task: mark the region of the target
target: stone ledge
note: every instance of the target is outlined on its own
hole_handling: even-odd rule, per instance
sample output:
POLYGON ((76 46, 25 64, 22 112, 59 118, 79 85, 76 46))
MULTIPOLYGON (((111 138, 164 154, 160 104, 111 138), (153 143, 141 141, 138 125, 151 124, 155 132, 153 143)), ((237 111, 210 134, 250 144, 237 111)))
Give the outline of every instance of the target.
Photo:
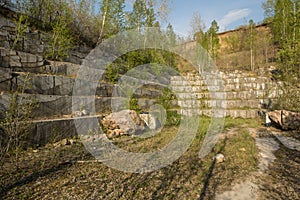
POLYGON ((29 53, 22 52, 13 50, 5 49, 7 48, 0 47, 0 53, 1 57, 0 58, 2 67, 21 68, 29 67, 30 68, 40 67, 44 65, 44 60, 42 56, 36 55, 29 53))
POLYGON ((31 146, 36 145, 43 145, 49 142, 53 142, 58 141, 62 139, 76 136, 79 134, 87 134, 85 133, 78 133, 76 129, 74 121, 76 120, 76 124, 78 124, 82 126, 87 126, 91 119, 97 118, 99 121, 102 117, 102 115, 96 115, 94 116, 89 116, 73 118, 61 118, 45 120, 37 120, 33 121, 33 122, 30 129, 31 131, 27 138, 28 144, 29 145, 31 146))

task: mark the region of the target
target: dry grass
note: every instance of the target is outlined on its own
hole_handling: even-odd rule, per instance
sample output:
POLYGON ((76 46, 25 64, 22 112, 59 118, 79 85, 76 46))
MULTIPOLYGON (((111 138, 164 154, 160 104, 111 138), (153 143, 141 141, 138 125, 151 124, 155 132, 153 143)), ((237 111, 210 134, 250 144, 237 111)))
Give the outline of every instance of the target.
MULTIPOLYGON (((69 146, 55 146, 51 143, 45 147, 39 148, 37 152, 30 149, 23 153, 23 161, 20 169, 17 170, 10 167, 10 163, 6 163, 5 168, 0 172, 1 188, 1 195, 6 199, 179 199, 211 199, 217 191, 227 189, 233 181, 241 177, 245 177, 248 173, 256 168, 257 162, 257 150, 254 142, 244 125, 249 123, 258 124, 250 120, 232 119, 227 119, 225 125, 225 130, 235 128, 238 132, 236 136, 227 137, 218 143, 213 152, 203 159, 198 159, 198 154, 202 140, 210 123, 210 118, 202 118, 197 135, 189 149, 176 161, 172 164, 166 167, 156 171, 142 174, 126 173, 109 168, 103 164, 98 162, 77 163, 78 160, 93 160, 92 156, 86 151, 81 143, 69 146), (217 164, 213 161, 213 156, 220 152, 224 154, 226 158, 225 162, 217 164)), ((114 140, 115 144, 122 148, 139 152, 153 151, 162 147, 166 144, 176 135, 177 127, 166 127, 162 132, 151 138, 143 139, 139 139, 135 138, 131 139, 125 137, 114 140)))

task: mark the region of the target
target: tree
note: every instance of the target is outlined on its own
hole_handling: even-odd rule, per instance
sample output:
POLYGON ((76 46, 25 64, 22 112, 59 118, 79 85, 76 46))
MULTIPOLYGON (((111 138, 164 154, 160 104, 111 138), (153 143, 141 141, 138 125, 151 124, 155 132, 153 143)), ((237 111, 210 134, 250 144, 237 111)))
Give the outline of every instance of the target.
POLYGON ((142 0, 136 0, 133 6, 133 10, 132 11, 129 15, 129 29, 136 29, 140 30, 144 27, 152 27, 154 24, 156 19, 153 5, 152 1, 142 0))
POLYGON ((204 48, 207 49, 213 59, 216 60, 220 46, 218 35, 219 27, 217 24, 217 23, 214 19, 213 22, 212 21, 211 26, 205 34, 205 40, 206 40, 204 48))
POLYGON ((169 23, 167 26, 166 31, 166 35, 168 39, 170 42, 171 46, 175 46, 176 42, 177 38, 176 40, 177 37, 173 29, 173 26, 169 23))
POLYGON ((78 40, 80 40, 86 43, 91 46, 92 46, 97 43, 99 36, 99 31, 101 27, 100 25, 101 23, 101 17, 99 13, 95 13, 95 9, 93 8, 97 7, 97 2, 94 0, 78 0, 74 1, 70 0, 69 7, 73 17, 72 16, 73 20, 71 28, 73 35, 78 40))
POLYGON ((117 0, 113 1, 109 0, 103 0, 100 4, 100 9, 102 16, 102 20, 101 27, 98 40, 98 44, 102 42, 103 39, 115 34, 125 29, 125 21, 124 23, 125 15, 124 9, 125 7, 125 0, 117 0))
POLYGON ((50 37, 48 43, 49 46, 46 52, 46 57, 47 57, 53 60, 60 60, 68 56, 69 55, 69 51, 72 47, 73 41, 73 37, 70 30, 69 25, 70 13, 66 4, 62 4, 61 6, 65 13, 52 22, 51 25, 53 29, 50 37))
POLYGON ((157 13, 156 17, 159 18, 160 18, 161 21, 167 21, 168 15, 170 11, 170 5, 172 4, 172 0, 155 0, 157 1, 152 0, 155 8, 155 13, 157 13))
MULTIPOLYGON (((148 18, 146 15, 146 18, 151 19, 151 18, 160 19, 161 22, 166 22, 170 11, 170 6, 172 2, 172 0, 143 0, 139 2, 138 2, 135 0, 134 3, 134 4, 138 4, 137 5, 142 3, 143 8, 144 6, 144 11, 148 10, 147 12, 148 18), (151 16, 152 14, 152 18, 151 16)), ((147 26, 149 27, 149 22, 147 26)), ((151 22, 151 20, 148 21, 151 22)))
POLYGON ((254 45, 256 38, 256 33, 255 29, 256 25, 253 20, 249 20, 247 41, 248 45, 250 49, 250 67, 253 72, 254 70, 254 51, 255 43, 254 45))
POLYGON ((268 22, 272 21, 275 14, 275 6, 276 0, 267 0, 267 1, 262 3, 262 8, 264 9, 265 21, 268 22))
POLYGON ((61 4, 64 4, 64 2, 57 0, 21 0, 20 2, 19 9, 26 14, 30 16, 39 22, 36 23, 42 23, 41 25, 39 24, 39 27, 48 28, 52 22, 58 18, 65 11, 60 9, 61 8, 61 4))
POLYGON ((11 46, 11 50, 17 49, 20 48, 21 45, 18 43, 20 42, 24 39, 25 35, 24 35, 26 31, 28 28, 28 17, 24 15, 20 14, 17 20, 14 20, 15 26, 15 37, 11 46))
POLYGON ((280 68, 283 72, 283 79, 287 80, 292 81, 292 79, 297 82, 300 77, 300 65, 299 56, 300 50, 299 46, 300 36, 300 0, 277 0, 275 7, 275 14, 273 24, 273 31, 275 42, 279 45, 278 58, 278 64, 280 68))
POLYGON ((201 18, 200 13, 198 12, 194 12, 192 16, 190 24, 191 28, 191 32, 190 34, 194 40, 202 44, 204 37, 204 33, 205 25, 201 18))
POLYGON ((300 52, 299 44, 300 38, 300 0, 275 0, 273 5, 274 5, 269 13, 273 13, 272 29, 274 41, 278 48, 277 57, 277 67, 281 73, 279 77, 283 82, 282 94, 279 97, 278 105, 282 108, 291 110, 300 111, 300 106, 299 108, 300 100, 299 86, 300 74, 300 62, 299 58, 300 52))
POLYGON ((10 0, 1 0, 0 3, 0 7, 9 8, 14 8, 14 5, 12 1, 10 0))

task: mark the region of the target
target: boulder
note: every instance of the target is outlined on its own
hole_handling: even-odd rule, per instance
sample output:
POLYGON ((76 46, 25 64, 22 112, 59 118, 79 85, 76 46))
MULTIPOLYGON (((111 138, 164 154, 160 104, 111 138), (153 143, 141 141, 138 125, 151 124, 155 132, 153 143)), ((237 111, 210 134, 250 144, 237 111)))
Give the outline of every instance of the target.
POLYGON ((114 137, 124 135, 134 135, 142 133, 146 128, 145 122, 140 118, 136 111, 132 110, 123 110, 121 111, 112 113, 105 117, 101 120, 101 123, 103 127, 106 131, 108 135, 108 137, 114 137))
POLYGON ((267 113, 272 123, 284 130, 296 130, 300 129, 300 113, 293 112, 284 110, 276 110, 267 113))
POLYGON ((265 115, 269 117, 269 118, 272 122, 274 124, 278 126, 282 127, 282 120, 281 111, 277 110, 269 112, 265 115))

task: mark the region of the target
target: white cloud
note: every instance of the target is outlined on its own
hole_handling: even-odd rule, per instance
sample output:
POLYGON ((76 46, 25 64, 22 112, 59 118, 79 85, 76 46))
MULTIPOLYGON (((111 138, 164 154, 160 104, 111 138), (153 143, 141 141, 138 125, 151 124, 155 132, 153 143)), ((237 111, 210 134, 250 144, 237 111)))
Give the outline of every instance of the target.
POLYGON ((223 31, 225 30, 227 26, 236 21, 240 19, 248 16, 252 11, 250 9, 244 8, 245 9, 233 10, 229 11, 226 15, 222 17, 222 18, 218 23, 220 27, 220 30, 223 31))

